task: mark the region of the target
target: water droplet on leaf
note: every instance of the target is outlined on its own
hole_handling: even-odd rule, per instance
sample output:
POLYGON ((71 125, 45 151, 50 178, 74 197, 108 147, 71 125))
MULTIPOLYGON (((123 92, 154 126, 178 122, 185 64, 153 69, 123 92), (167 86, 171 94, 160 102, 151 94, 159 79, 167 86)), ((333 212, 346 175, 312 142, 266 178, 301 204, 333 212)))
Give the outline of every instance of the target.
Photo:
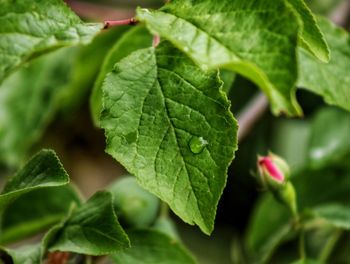
POLYGON ((208 143, 203 137, 199 137, 193 136, 195 137, 192 137, 189 143, 190 150, 195 154, 197 154, 201 153, 208 143))

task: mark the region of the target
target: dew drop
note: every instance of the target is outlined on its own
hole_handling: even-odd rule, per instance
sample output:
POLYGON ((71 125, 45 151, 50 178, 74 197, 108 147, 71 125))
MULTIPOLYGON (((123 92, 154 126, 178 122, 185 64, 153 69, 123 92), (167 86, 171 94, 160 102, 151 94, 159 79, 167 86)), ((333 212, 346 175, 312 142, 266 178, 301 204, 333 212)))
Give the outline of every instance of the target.
POLYGON ((195 137, 192 137, 189 143, 190 150, 195 154, 198 154, 202 152, 208 143, 203 137, 199 137, 193 136, 195 137))

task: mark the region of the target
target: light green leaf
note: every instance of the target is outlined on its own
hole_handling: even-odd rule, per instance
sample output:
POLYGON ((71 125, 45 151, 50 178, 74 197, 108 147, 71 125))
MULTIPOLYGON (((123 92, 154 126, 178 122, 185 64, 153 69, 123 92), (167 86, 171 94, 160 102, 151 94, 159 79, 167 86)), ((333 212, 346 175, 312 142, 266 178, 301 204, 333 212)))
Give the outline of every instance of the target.
POLYGON ((254 81, 266 94, 271 102, 272 111, 276 114, 284 113, 288 115, 301 115, 301 110, 295 99, 295 84, 297 77, 296 56, 299 28, 299 22, 293 9, 282 0, 271 1, 259 0, 232 1, 228 0, 218 2, 207 0, 200 1, 186 0, 174 0, 167 4, 159 11, 151 11, 144 9, 137 9, 137 18, 146 24, 149 29, 167 39, 193 59, 204 70, 220 67, 232 70, 254 81))
POLYGON ((330 52, 326 41, 323 34, 320 29, 318 25, 314 16, 311 11, 305 3, 304 0, 287 0, 294 8, 299 16, 299 18, 302 22, 303 26, 300 36, 303 46, 308 50, 316 57, 323 62, 327 63, 330 59, 330 52))
POLYGON ((298 86, 322 96, 326 103, 331 105, 335 105, 350 111, 350 80, 348 70, 350 67, 350 38, 348 33, 344 30, 332 24, 332 23, 325 19, 319 18, 318 22, 329 44, 331 55, 331 59, 329 63, 325 64, 316 60, 303 50, 299 49, 299 75, 298 86))
POLYGON ((1 260, 3 260, 5 264, 9 263, 14 264, 37 264, 41 263, 41 245, 39 244, 34 244, 32 245, 24 246, 14 249, 0 248, 0 261, 2 264, 1 260))
POLYGON ((7 243, 19 240, 35 234, 46 229, 55 224, 63 220, 66 216, 72 204, 80 205, 80 199, 74 189, 70 186, 62 186, 56 187, 36 190, 23 195, 7 207, 3 213, 1 218, 0 243, 7 243))
POLYGON ((115 44, 111 49, 107 55, 103 63, 102 67, 98 76, 95 82, 92 93, 90 99, 90 107, 93 120, 95 125, 99 127, 99 122, 100 116, 102 109, 102 85, 104 80, 106 76, 113 68, 114 64, 134 51, 151 46, 152 42, 152 37, 145 28, 141 26, 137 26, 132 29, 123 35, 115 44))
POLYGON ((234 156, 236 145, 237 124, 229 110, 230 104, 225 95, 220 89, 222 84, 218 78, 218 72, 204 73, 179 51, 166 42, 161 44, 156 50, 152 48, 136 51, 115 65, 113 71, 106 77, 103 88, 104 94, 103 100, 104 110, 102 114, 101 124, 105 131, 107 139, 107 152, 124 165, 127 170, 137 177, 142 186, 159 197, 170 205, 171 209, 187 223, 197 224, 207 235, 213 230, 216 208, 226 182, 227 168, 234 156))
POLYGON ((88 45, 81 45, 77 47, 77 53, 74 59, 73 65, 69 75, 69 83, 63 93, 60 106, 60 110, 66 115, 70 116, 72 112, 80 108, 86 101, 92 87, 101 68, 103 62, 110 49, 114 46, 115 42, 126 32, 129 27, 127 26, 122 26, 118 27, 114 27, 102 32, 94 38, 92 42, 88 45))
POLYGON ((350 143, 349 139, 350 123, 350 113, 334 108, 325 108, 318 112, 312 122, 310 140, 308 148, 308 158, 310 166, 317 168, 328 166, 334 164, 339 164, 343 163, 348 164, 348 160, 350 153, 350 143))
POLYGON ((281 242, 285 240, 292 231, 292 226, 290 220, 290 212, 270 194, 263 197, 256 206, 256 208, 251 218, 246 239, 246 245, 251 257, 258 259, 262 262, 269 259, 281 242), (269 225, 265 224, 269 222, 269 225))
POLYGON ((4 81, 0 87, 0 162, 13 167, 18 166, 26 157, 31 147, 40 137, 46 127, 53 117, 59 105, 60 97, 64 91, 69 80, 69 74, 72 68, 77 49, 62 49, 32 62, 28 67, 23 68, 16 72, 4 81))
POLYGON ((325 220, 334 226, 340 228, 348 230, 350 229, 350 207, 340 204, 324 204, 326 205, 319 206, 313 209, 312 211, 315 217, 317 217, 321 218, 325 220))
POLYGON ((129 247, 129 241, 126 234, 120 225, 114 211, 112 201, 112 195, 108 192, 98 192, 83 205, 72 212, 71 216, 66 219, 65 222, 51 229, 46 236, 44 244, 48 247, 49 251, 55 251, 72 252, 96 256, 111 254, 125 248, 129 247))
POLYGON ((7 205, 8 205, 24 194, 41 188, 63 186, 69 183, 69 178, 58 158, 52 150, 43 150, 37 154, 15 175, 7 181, 3 190, 0 194, 0 211, 4 210, 7 205))
POLYGON ((180 243, 164 234, 157 231, 145 230, 133 230, 128 233, 131 242, 131 246, 130 248, 112 255, 111 257, 114 263, 133 264, 156 264, 193 264, 197 262, 194 259, 180 243))
POLYGON ((93 37, 101 30, 102 24, 95 24, 83 23, 66 5, 62 0, 38 0, 34 1, 28 0, 21 0, 17 1, 7 0, 1 0, 0 21, 1 26, 0 31, 1 40, 0 47, 0 82, 12 71, 20 65, 41 54, 60 47, 90 42, 93 37))

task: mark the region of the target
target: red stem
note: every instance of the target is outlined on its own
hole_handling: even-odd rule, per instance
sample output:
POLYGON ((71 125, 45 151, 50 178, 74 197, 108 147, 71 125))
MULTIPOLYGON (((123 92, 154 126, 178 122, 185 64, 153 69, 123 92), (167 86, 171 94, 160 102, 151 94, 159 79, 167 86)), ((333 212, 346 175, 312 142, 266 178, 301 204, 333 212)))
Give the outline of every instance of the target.
POLYGON ((110 20, 104 21, 104 29, 105 29, 116 26, 127 25, 134 25, 138 22, 134 19, 136 18, 128 18, 130 19, 116 20, 110 20))

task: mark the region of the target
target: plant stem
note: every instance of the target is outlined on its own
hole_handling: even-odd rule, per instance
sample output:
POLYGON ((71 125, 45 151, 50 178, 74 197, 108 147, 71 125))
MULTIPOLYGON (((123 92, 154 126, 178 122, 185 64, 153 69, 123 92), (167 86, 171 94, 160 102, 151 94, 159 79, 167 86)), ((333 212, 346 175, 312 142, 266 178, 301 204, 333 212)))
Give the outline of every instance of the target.
POLYGON ((160 209, 160 217, 164 217, 165 218, 169 217, 169 207, 165 202, 161 202, 160 209))
POLYGON ((341 229, 337 229, 328 240, 322 250, 319 256, 319 261, 322 263, 326 263, 327 260, 331 254, 338 241, 341 236, 343 231, 341 229))
POLYGON ((263 93, 259 92, 256 96, 254 96, 251 100, 239 114, 238 114, 237 118, 239 126, 238 133, 238 141, 241 142, 249 133, 252 129, 255 124, 263 115, 266 111, 268 107, 268 101, 266 97, 263 93))
POLYGON ((104 29, 105 29, 116 26, 127 25, 134 25, 138 22, 133 18, 128 18, 130 19, 116 20, 110 20, 104 21, 104 29))
POLYGON ((160 41, 160 36, 158 35, 154 35, 153 40, 153 44, 152 42, 153 47, 157 47, 159 45, 160 41))
POLYGON ((299 237, 299 254, 301 259, 304 260, 306 258, 305 247, 305 233, 303 227, 301 227, 299 237))

